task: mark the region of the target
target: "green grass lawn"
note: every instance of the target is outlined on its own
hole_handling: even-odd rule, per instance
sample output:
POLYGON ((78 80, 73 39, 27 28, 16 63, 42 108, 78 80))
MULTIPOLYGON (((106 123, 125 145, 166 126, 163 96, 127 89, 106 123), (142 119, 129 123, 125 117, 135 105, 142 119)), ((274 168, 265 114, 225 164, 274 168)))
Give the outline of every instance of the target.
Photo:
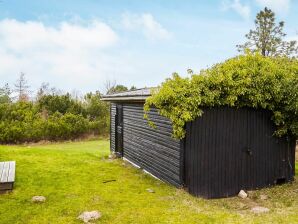
POLYGON ((0 195, 0 224, 33 223, 82 223, 75 218, 83 211, 98 210, 102 213, 102 217, 97 223, 177 223, 298 223, 298 184, 297 179, 294 183, 256 191, 251 193, 250 199, 241 199, 237 197, 225 199, 207 200, 194 197, 182 190, 156 180, 139 170, 120 160, 109 160, 109 142, 105 140, 96 141, 24 146, 0 146, 0 161, 15 160, 17 165, 15 188, 12 193, 0 195), (251 213, 250 208, 255 205, 265 206, 271 210, 268 214, 256 215, 251 213), (43 204, 35 204, 31 202, 31 198, 36 195, 44 195, 48 200, 43 204), (270 198, 266 200, 259 200, 259 194, 265 194, 270 198), (154 189, 156 193, 148 193, 147 188, 154 189), (102 183, 108 180, 117 180, 109 183, 102 183))

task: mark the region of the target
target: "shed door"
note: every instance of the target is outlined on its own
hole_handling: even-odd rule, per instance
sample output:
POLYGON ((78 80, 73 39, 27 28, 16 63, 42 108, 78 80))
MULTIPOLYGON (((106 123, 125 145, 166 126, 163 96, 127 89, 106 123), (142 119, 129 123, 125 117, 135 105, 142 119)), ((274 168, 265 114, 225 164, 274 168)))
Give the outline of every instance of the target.
POLYGON ((115 123, 115 142, 116 142, 115 146, 115 152, 119 154, 121 156, 123 156, 123 109, 122 105, 118 104, 117 104, 116 108, 115 123))
POLYGON ((271 113, 267 111, 250 109, 246 108, 236 109, 225 107, 218 107, 220 108, 205 109, 203 116, 186 125, 187 132, 185 146, 185 183, 190 193, 210 198, 224 197, 237 194, 242 189, 246 190, 259 188, 292 179, 294 163, 292 161, 294 146, 289 145, 285 138, 277 138, 273 136, 275 127, 271 119, 271 113))
POLYGON ((243 177, 242 173, 246 173, 246 169, 242 170, 242 163, 248 163, 253 158, 249 155, 248 140, 248 126, 246 110, 235 113, 234 110, 224 107, 207 109, 204 110, 204 115, 194 121, 187 124, 186 127, 187 132, 185 146, 185 183, 190 193, 207 198, 212 198, 225 197, 236 194, 243 177))
POLYGON ((271 119, 271 113, 267 111, 260 110, 256 111, 251 110, 248 114, 248 144, 250 151, 250 156, 246 158, 246 165, 247 167, 245 175, 249 177, 243 184, 248 187, 253 189, 255 188, 262 187, 276 183, 283 182, 290 178, 291 167, 292 165, 288 158, 290 155, 289 150, 289 142, 287 138, 278 138, 274 137, 275 127, 271 119))

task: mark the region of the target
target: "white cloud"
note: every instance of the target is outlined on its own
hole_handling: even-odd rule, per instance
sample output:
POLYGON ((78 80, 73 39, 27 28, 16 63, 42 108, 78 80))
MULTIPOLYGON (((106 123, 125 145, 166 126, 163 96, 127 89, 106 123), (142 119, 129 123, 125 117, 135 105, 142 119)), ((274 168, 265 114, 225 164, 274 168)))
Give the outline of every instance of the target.
POLYGON ((30 82, 35 88, 42 82, 49 82, 59 88, 63 88, 67 90, 74 88, 85 90, 98 88, 109 74, 115 73, 115 68, 119 67, 122 62, 111 56, 108 52, 111 48, 117 44, 119 38, 112 28, 102 22, 95 20, 85 26, 83 25, 66 22, 60 23, 57 27, 47 26, 41 22, 33 21, 23 22, 11 19, 5 19, 0 21, 0 81, 0 86, 5 82, 13 83, 20 72, 25 72, 30 82))
POLYGON ((151 14, 147 13, 139 14, 134 14, 126 13, 122 15, 122 23, 124 27, 128 30, 132 30, 136 31, 140 30, 147 38, 152 40, 163 39, 167 39, 171 37, 171 36, 170 32, 165 29, 161 24, 157 22, 151 14))
POLYGON ((80 49, 101 48, 109 46, 117 41, 117 36, 111 28, 102 22, 94 21, 86 27, 65 22, 61 23, 58 28, 48 27, 40 22, 34 22, 30 21, 26 22, 21 22, 14 20, 9 20, 8 19, 0 21, 0 26, 1 42, 7 49, 23 52, 29 49, 38 49, 46 47, 50 47, 51 49, 62 48, 67 50, 71 50, 75 48, 80 49))
POLYGON ((257 4, 262 7, 267 7, 271 9, 275 12, 280 13, 287 13, 290 7, 291 0, 256 0, 257 4))
POLYGON ((247 19, 251 16, 250 15, 251 10, 249 6, 241 3, 240 0, 234 0, 232 1, 224 1, 222 2, 223 10, 233 10, 237 13, 242 17, 245 19, 247 19))

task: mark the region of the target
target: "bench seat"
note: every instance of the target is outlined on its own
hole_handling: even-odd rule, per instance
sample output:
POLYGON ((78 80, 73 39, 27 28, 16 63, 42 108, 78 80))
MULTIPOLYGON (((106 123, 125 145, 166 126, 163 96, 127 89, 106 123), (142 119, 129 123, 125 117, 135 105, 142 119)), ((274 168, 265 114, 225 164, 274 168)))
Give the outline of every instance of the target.
POLYGON ((15 171, 16 165, 15 161, 9 161, 5 162, 0 162, 0 192, 11 191, 13 188, 14 183, 15 179, 15 171))

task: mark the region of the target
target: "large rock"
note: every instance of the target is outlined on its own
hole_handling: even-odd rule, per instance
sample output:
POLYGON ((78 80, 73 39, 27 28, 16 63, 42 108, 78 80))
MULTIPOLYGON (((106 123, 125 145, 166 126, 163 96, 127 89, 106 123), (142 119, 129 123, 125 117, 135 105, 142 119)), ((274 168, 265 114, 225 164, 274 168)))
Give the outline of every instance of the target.
POLYGON ((42 203, 46 201, 46 198, 43 196, 33 196, 32 198, 32 202, 38 203, 42 203))
POLYGON ((85 223, 89 223, 89 221, 91 221, 99 219, 101 217, 101 213, 97 211, 86 211, 84 212, 78 216, 78 219, 83 221, 85 223))
POLYGON ((238 193, 238 197, 243 198, 243 199, 247 198, 248 195, 247 194, 244 190, 242 190, 238 193))
POLYGON ((268 208, 259 206, 255 206, 257 207, 253 207, 251 210, 252 212, 256 214, 265 213, 270 211, 268 208))

